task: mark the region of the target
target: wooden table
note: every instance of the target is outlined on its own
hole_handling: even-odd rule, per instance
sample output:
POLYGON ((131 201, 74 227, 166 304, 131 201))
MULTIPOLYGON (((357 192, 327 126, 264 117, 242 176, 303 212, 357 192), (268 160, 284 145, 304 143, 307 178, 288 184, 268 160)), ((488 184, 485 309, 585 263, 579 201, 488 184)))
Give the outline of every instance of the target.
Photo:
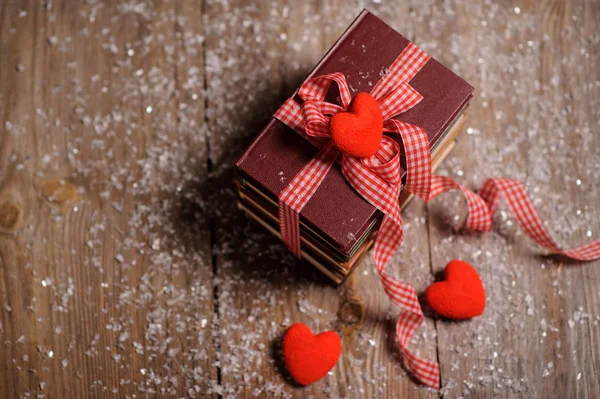
POLYGON ((333 0, 323 2, 167 1, 4 1, 0 10, 0 397, 297 397, 531 397, 590 398, 600 396, 600 262, 579 263, 544 255, 520 231, 506 208, 496 216, 494 232, 484 235, 455 232, 450 225, 464 217, 464 201, 455 193, 426 204, 415 200, 404 213, 406 240, 392 267, 421 293, 453 257, 471 262, 482 276, 489 298, 484 316, 465 322, 444 321, 429 314, 412 347, 441 363, 442 392, 421 388, 405 373, 396 352, 392 332, 396 311, 381 289, 372 260, 366 260, 345 284, 336 288, 304 262, 296 262, 279 242, 236 210, 231 164, 278 106, 290 94, 364 5, 477 87, 465 134, 441 171, 476 189, 489 176, 510 176, 524 181, 557 240, 572 246, 600 237, 600 4, 594 0, 537 2, 439 1, 366 2, 333 0), (288 325, 301 320, 317 332, 333 328, 343 337, 343 355, 329 376, 303 389, 288 382, 278 353, 280 338, 288 325))

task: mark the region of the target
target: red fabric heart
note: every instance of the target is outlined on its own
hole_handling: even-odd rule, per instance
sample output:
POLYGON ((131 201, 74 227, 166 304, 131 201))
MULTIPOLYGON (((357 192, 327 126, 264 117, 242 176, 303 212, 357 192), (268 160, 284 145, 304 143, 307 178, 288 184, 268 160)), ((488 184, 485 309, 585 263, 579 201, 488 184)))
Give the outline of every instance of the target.
POLYGON ((309 327, 302 323, 295 323, 288 329, 283 338, 282 348, 284 360, 287 368, 294 380, 303 385, 308 385, 322 378, 334 367, 338 360, 341 353, 341 341, 339 336, 336 332, 328 331, 315 335, 312 332, 309 327))
POLYGON ((383 117, 377 100, 368 93, 364 92, 359 92, 352 100, 348 108, 348 112, 341 112, 336 114, 331 118, 329 126, 332 139, 335 144, 339 149, 348 154, 355 157, 367 157, 375 154, 379 148, 383 133, 383 117))
POLYGON ((484 312, 486 300, 484 287, 478 274, 474 268, 467 263, 459 260, 453 260, 446 265, 445 274, 445 281, 435 283, 428 287, 425 293, 425 300, 434 311, 442 316, 453 319, 468 319, 480 315, 484 312))

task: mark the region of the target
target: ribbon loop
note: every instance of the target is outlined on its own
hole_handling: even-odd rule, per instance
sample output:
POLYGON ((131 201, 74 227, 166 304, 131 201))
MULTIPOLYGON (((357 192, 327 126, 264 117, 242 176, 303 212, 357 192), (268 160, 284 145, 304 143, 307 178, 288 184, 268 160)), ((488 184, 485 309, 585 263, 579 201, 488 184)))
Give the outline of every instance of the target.
POLYGON ((400 185, 393 185, 380 176, 369 168, 365 167, 359 160, 348 155, 344 154, 342 158, 342 171, 346 179, 355 190, 376 208, 394 220, 395 223, 401 225, 400 212, 398 200, 398 196, 400 191, 400 185))
POLYGON ((346 79, 343 73, 336 72, 308 79, 299 89, 298 93, 304 101, 317 100, 324 100, 332 82, 336 82, 339 89, 340 99, 343 109, 347 109, 348 105, 350 104, 351 98, 350 90, 347 84, 346 79))
POLYGON ((345 111, 345 108, 339 105, 335 104, 322 100, 308 100, 305 104, 309 103, 319 111, 322 115, 331 116, 339 112, 345 111))
POLYGON ((407 168, 406 189, 410 192, 423 199, 428 200, 430 195, 432 170, 431 161, 431 155, 429 143, 429 139, 425 131, 421 128, 407 123, 392 119, 387 121, 384 125, 384 129, 390 132, 399 133, 402 139, 404 145, 407 168))
POLYGON ((304 123, 304 128, 307 135, 314 137, 330 137, 329 128, 329 119, 322 111, 323 107, 319 105, 316 101, 306 101, 301 107, 302 116, 304 123))
POLYGON ((371 169, 376 174, 393 186, 398 186, 401 180, 399 172, 400 166, 400 148, 395 141, 386 136, 383 136, 380 147, 377 153, 371 157, 361 158, 360 161, 363 165, 371 169))

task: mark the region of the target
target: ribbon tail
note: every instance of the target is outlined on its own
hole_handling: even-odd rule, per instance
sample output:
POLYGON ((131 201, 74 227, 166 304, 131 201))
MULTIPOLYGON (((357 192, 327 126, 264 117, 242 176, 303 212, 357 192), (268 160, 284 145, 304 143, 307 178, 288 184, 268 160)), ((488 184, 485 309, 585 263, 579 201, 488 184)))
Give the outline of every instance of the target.
POLYGON ((413 336, 423 322, 424 318, 414 287, 385 273, 386 266, 401 244, 403 237, 402 225, 397 223, 391 218, 386 216, 377 237, 373 254, 383 288, 388 297, 400 307, 400 311, 396 324, 396 339, 407 369, 420 382, 425 385, 436 389, 440 389, 440 372, 439 363, 422 358, 408 349, 413 336))
POLYGON ((523 231, 535 242, 540 246, 554 253, 561 254, 570 258, 581 261, 590 261, 600 258, 600 240, 596 240, 587 244, 571 249, 562 249, 552 238, 545 226, 524 186, 521 182, 512 179, 490 178, 483 185, 480 191, 480 194, 489 206, 491 212, 494 213, 497 209, 501 198, 504 197, 506 201, 523 231))
POLYGON ((488 205, 484 199, 467 188, 459 184, 449 177, 443 176, 432 176, 431 181, 431 190, 426 200, 428 202, 445 192, 455 189, 461 190, 467 199, 468 209, 468 214, 466 222, 466 226, 468 229, 487 232, 492 230, 492 214, 489 209, 488 205))
MULTIPOLYGON (((408 349, 412 338, 424 319, 415 289, 411 285, 393 277, 386 273, 386 267, 402 243, 403 237, 403 230, 398 201, 399 181, 394 186, 386 183, 369 169, 353 158, 344 156, 342 163, 342 170, 348 182, 370 203, 385 214, 382 224, 377 235, 373 251, 373 255, 382 285, 387 296, 401 308, 396 325, 396 339, 408 370, 422 383, 430 387, 439 388, 439 365, 435 362, 419 357, 408 349)), ((394 156, 389 168, 398 167, 398 158, 394 156)))
POLYGON ((527 191, 522 183, 514 179, 492 178, 486 180, 480 190, 478 195, 448 177, 442 176, 433 176, 431 190, 427 202, 441 194, 453 189, 460 189, 466 197, 468 205, 468 214, 466 225, 468 229, 480 231, 490 231, 492 227, 492 217, 498 209, 501 199, 504 198, 521 228, 536 244, 553 253, 560 254, 572 259, 582 261, 590 261, 600 258, 600 239, 578 247, 569 249, 562 249, 552 238, 539 215, 527 191))

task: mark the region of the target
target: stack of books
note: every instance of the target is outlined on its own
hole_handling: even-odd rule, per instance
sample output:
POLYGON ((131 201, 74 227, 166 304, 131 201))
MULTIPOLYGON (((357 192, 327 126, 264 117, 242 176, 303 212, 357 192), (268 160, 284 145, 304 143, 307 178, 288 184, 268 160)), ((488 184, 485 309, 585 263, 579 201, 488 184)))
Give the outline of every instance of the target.
MULTIPOLYGON (((300 225, 302 257, 337 283, 341 283, 368 252, 374 242, 383 215, 351 188, 342 175, 340 165, 336 164, 332 168, 317 191, 300 213, 300 225)), ((277 119, 273 118, 236 163, 238 198, 238 206, 261 225, 280 238, 277 201, 279 194, 296 174, 319 151, 311 143, 277 119)), ((429 137, 432 154, 432 166, 434 171, 450 153, 463 126, 466 110, 474 88, 432 57, 409 83, 423 96, 423 100, 411 110, 400 115, 396 119, 422 127, 429 137)), ((358 91, 370 91, 377 72, 385 69, 410 42, 368 11, 363 11, 308 77, 318 76, 335 71, 344 73, 350 87, 358 91)), ((398 198, 402 209, 413 198, 410 193, 403 191, 398 198)), ((396 138, 402 148, 400 137, 396 138)))

